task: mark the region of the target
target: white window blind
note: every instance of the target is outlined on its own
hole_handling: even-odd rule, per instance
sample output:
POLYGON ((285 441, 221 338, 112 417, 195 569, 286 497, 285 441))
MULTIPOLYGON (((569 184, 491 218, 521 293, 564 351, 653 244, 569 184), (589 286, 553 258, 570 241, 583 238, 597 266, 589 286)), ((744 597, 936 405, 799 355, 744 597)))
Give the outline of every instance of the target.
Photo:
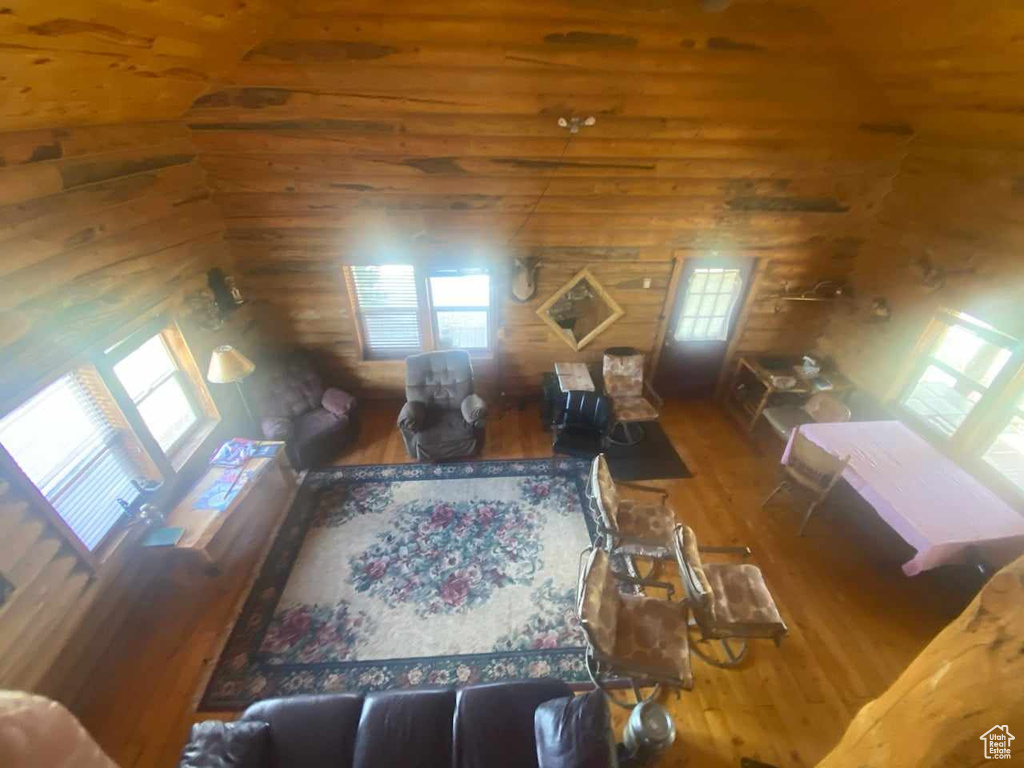
POLYGON ((356 295, 365 352, 374 357, 401 357, 421 350, 422 342, 419 320, 419 306, 414 268, 410 265, 375 265, 371 266, 353 266, 349 268, 356 295))
POLYGON ((121 446, 121 433, 110 424, 75 373, 68 373, 0 420, 0 443, 88 550, 95 550, 126 512, 120 501, 130 504, 139 494, 131 480, 140 473, 121 446))

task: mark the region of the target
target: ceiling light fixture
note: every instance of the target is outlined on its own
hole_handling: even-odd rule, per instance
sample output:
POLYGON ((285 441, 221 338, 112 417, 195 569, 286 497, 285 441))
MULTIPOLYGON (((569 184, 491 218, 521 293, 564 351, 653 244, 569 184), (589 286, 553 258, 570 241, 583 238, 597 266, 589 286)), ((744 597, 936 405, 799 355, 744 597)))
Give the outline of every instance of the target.
POLYGON ((575 117, 560 117, 557 122, 560 127, 565 128, 572 134, 577 134, 583 126, 592 126, 596 124, 596 117, 592 116, 585 118, 575 117))

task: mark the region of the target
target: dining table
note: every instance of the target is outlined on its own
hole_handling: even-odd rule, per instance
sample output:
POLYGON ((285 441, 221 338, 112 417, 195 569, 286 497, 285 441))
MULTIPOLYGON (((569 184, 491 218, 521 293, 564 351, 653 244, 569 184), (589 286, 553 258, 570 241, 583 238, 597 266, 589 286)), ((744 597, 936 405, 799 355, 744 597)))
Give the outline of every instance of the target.
MULTIPOLYGON (((971 551, 984 555, 987 549, 1024 551, 1024 516, 965 469, 904 423, 895 420, 833 423, 814 423, 801 426, 798 433, 834 456, 847 460, 842 477, 917 554, 902 566, 905 575, 913 576, 942 565, 966 562, 971 551)), ((781 460, 786 463, 797 433, 794 429, 781 460)))

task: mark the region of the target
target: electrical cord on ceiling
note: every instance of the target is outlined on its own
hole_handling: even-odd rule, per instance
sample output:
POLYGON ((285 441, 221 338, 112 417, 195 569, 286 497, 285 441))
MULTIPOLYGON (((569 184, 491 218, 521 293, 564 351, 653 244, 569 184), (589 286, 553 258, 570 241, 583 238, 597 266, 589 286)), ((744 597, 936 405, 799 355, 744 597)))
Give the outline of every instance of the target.
MULTIPOLYGON (((531 220, 535 212, 546 195, 550 187, 554 180, 554 175, 548 177, 547 183, 538 196, 522 223, 510 237, 505 245, 509 246, 513 245, 516 239, 531 220)), ((557 166, 565 156, 567 149, 575 134, 570 132, 556 161, 556 168, 552 169, 557 171, 557 166)))
MULTIPOLYGON (((551 171, 557 170, 567 151, 573 137, 579 132, 582 127, 595 125, 596 119, 593 115, 585 118, 579 117, 563 117, 558 119, 558 125, 568 130, 568 135, 551 171)), ((518 237, 530 222, 554 180, 553 172, 549 177, 544 187, 520 225, 506 242, 506 247, 512 247, 518 237)), ((510 408, 505 392, 500 390, 501 378, 501 355, 499 350, 495 357, 497 381, 501 398, 501 410, 503 414, 510 408)), ((520 410, 522 406, 520 402, 520 410)))
MULTIPOLYGON (((535 212, 546 195, 555 177, 551 175, 521 224, 509 238, 506 242, 506 247, 512 246, 517 238, 531 220, 535 212)), ((500 410, 503 415, 511 408, 506 394, 501 388, 501 357, 500 351, 495 355, 497 383, 500 396, 500 410)), ((556 166, 563 159, 575 133, 571 131, 567 136, 556 162, 556 166)), ((520 411, 523 406, 520 402, 520 411)))

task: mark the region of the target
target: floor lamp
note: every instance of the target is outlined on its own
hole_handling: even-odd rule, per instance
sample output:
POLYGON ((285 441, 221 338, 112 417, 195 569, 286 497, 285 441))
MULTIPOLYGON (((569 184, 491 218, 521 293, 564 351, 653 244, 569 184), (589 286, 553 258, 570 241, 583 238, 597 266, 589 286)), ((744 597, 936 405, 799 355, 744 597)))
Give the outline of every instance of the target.
POLYGON ((212 354, 207 376, 207 380, 212 383, 225 384, 233 383, 237 386, 240 398, 251 425, 258 426, 245 396, 241 382, 253 373, 255 369, 254 363, 230 345, 223 345, 216 348, 212 354))

